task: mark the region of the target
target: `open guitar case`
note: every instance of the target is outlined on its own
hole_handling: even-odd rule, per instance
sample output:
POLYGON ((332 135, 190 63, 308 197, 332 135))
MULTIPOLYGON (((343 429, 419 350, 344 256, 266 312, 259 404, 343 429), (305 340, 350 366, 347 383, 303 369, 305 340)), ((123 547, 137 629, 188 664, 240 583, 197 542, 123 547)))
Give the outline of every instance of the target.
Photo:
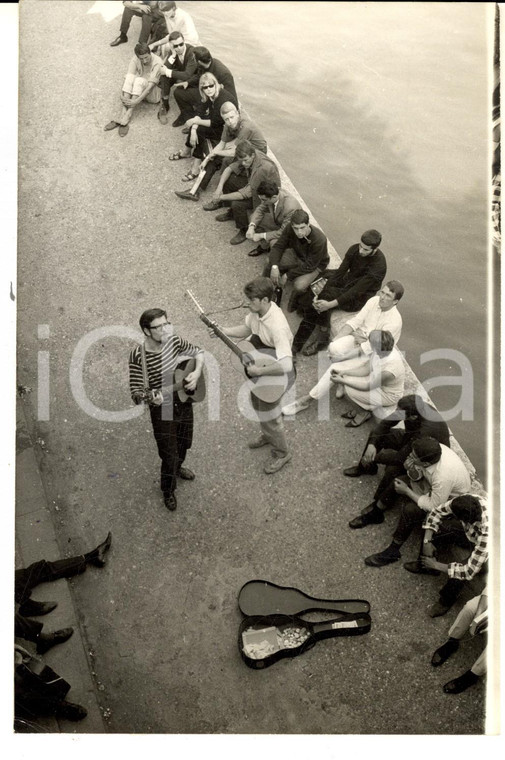
POLYGON ((238 596, 238 603, 240 610, 245 617, 239 627, 238 638, 238 646, 241 657, 247 666, 253 669, 263 669, 286 657, 295 657, 309 650, 320 640, 334 637, 363 635, 371 629, 370 605, 368 601, 351 599, 333 600, 319 599, 308 595, 296 588, 280 586, 265 580, 252 580, 243 585, 238 596), (333 619, 317 622, 309 622, 300 616, 313 611, 335 612, 333 619))

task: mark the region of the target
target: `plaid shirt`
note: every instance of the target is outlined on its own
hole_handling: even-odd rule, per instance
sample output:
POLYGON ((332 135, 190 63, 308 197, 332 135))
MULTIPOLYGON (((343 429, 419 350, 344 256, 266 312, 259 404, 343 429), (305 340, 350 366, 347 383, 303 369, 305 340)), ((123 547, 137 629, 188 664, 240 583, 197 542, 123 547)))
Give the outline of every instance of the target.
MULTIPOLYGON (((474 546, 472 553, 464 563, 449 563, 448 568, 448 576, 460 580, 471 580, 482 568, 488 559, 488 506, 487 499, 476 494, 471 494, 478 499, 482 510, 481 521, 473 524, 462 522, 462 526, 468 539, 474 546)), ((424 529, 437 532, 443 519, 453 515, 450 507, 452 499, 431 510, 423 525, 424 529)))

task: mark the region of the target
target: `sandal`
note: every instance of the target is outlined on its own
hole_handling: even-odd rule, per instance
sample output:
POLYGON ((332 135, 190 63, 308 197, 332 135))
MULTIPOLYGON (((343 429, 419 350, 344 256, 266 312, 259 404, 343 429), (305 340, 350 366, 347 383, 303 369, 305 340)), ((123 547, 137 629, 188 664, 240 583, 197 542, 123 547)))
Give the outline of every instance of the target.
POLYGON ((190 170, 181 178, 181 181, 186 182, 192 182, 198 178, 199 174, 197 172, 196 174, 190 170))
POLYGON ((346 423, 345 427, 354 428, 358 427, 370 419, 372 416, 371 412, 368 411, 363 413, 357 414, 347 423, 346 423))
POLYGON ((189 158, 191 154, 184 155, 181 149, 169 155, 169 160, 172 161, 177 161, 185 158, 189 158))

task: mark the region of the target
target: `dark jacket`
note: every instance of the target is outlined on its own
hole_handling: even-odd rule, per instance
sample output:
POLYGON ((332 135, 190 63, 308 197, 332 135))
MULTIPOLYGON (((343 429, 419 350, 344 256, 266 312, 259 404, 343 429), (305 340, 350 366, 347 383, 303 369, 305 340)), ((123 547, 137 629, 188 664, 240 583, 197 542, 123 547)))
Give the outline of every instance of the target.
POLYGON ((356 311, 362 308, 368 299, 375 295, 380 288, 386 273, 387 266, 385 257, 381 250, 377 249, 373 255, 364 257, 359 255, 359 244, 354 244, 348 250, 338 270, 327 270, 323 275, 329 280, 318 298, 326 300, 338 299, 339 308, 345 311, 356 311))
POLYGON ((272 247, 269 258, 270 265, 278 265, 285 250, 291 248, 297 257, 307 270, 310 271, 317 269, 321 272, 326 269, 329 259, 326 236, 318 228, 311 224, 311 231, 308 239, 298 237, 292 228, 291 224, 287 224, 281 234, 272 247))
POLYGON ((405 429, 401 443, 398 460, 402 462, 411 452, 412 443, 419 438, 427 436, 431 437, 450 448, 450 435, 448 426, 437 410, 430 405, 424 404, 419 410, 420 414, 414 419, 406 419, 405 410, 397 409, 377 425, 370 434, 368 442, 375 446, 380 437, 389 433, 391 429, 396 427, 400 421, 404 422, 405 429))
POLYGON ((219 83, 224 85, 225 89, 234 95, 233 101, 236 106, 238 103, 234 80, 230 71, 223 63, 214 57, 209 68, 205 68, 201 63, 197 62, 197 69, 195 73, 188 81, 188 87, 198 87, 200 76, 207 72, 213 73, 219 83))
POLYGON ((172 66, 169 59, 165 65, 168 68, 172 69, 172 79, 174 82, 189 81, 196 73, 198 65, 193 52, 194 46, 186 44, 186 50, 182 63, 176 54, 174 64, 172 66))

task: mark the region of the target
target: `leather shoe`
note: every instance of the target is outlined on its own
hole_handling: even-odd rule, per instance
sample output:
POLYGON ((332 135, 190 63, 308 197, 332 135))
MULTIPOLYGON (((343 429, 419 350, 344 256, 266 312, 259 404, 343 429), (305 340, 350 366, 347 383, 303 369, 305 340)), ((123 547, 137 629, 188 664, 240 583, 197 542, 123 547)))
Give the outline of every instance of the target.
POLYGON ((225 222, 230 220, 234 218, 232 214, 231 209, 228 208, 224 213, 220 214, 215 217, 215 220, 219 222, 225 222))
POLYGON ((378 464, 372 463, 365 467, 363 465, 359 464, 355 466, 347 468, 343 470, 343 474, 348 477, 353 477, 351 478, 359 477, 363 475, 375 475, 378 470, 378 464))
POLYGON ((213 211, 218 210, 221 206, 221 205, 220 201, 212 200, 203 205, 203 209, 206 211, 213 211))
POLYGON ((199 200, 199 193, 197 192, 194 194, 189 191, 190 190, 184 191, 177 191, 176 189, 175 193, 179 198, 191 200, 195 202, 199 200))
POLYGON ((237 245, 242 243, 247 239, 244 231, 242 230, 238 230, 236 234, 230 239, 230 244, 233 245, 237 245))
POLYGON ((126 136, 129 130, 129 125, 120 125, 119 128, 118 133, 119 131, 119 136, 123 137, 126 136))
POLYGON ((251 257, 255 257, 268 252, 269 249, 265 249, 260 246, 257 246, 257 247, 250 251, 249 251, 247 255, 251 257))
POLYGON ((55 717, 72 721, 77 721, 81 720, 87 716, 87 710, 82 706, 62 699, 58 706, 55 713, 55 717))
POLYGON ((191 481, 195 479, 195 473, 190 469, 186 467, 181 467, 177 473, 179 478, 186 480, 191 481))
POLYGON ((98 567, 104 567, 106 563, 105 555, 109 550, 111 545, 112 537, 110 530, 107 535, 105 540, 93 550, 87 558, 90 564, 92 564, 98 567))
POLYGON ((428 609, 428 613, 430 617, 436 617, 441 616, 447 613, 450 608, 450 605, 448 606, 440 602, 436 602, 435 604, 431 605, 428 609))
POLYGON ((474 684, 479 680, 478 676, 470 670, 468 670, 460 676, 446 683, 443 687, 443 692, 450 694, 459 694, 474 684))
POLYGON ((110 131, 120 126, 118 122, 114 121, 112 121, 105 125, 104 130, 105 131, 110 131))
POLYGON ((71 637, 74 631, 73 627, 69 627, 47 634, 40 634, 37 641, 37 652, 40 654, 44 654, 55 645, 63 643, 71 637))
POLYGON ((425 567, 422 563, 420 559, 416 559, 418 560, 404 563, 404 568, 408 571, 415 574, 419 574, 432 575, 436 576, 440 575, 440 571, 431 568, 425 567))
POLYGON ((320 351, 325 349, 329 346, 327 341, 317 341, 310 344, 306 348, 302 350, 302 354, 306 356, 312 356, 316 354, 320 351))
POLYGON ((19 611, 22 616, 31 616, 29 617, 46 615, 52 611, 58 606, 57 602, 39 602, 33 599, 29 599, 21 605, 19 611))
POLYGON ((431 662, 432 666, 437 667, 443 664, 452 654, 456 652, 459 647, 459 640, 450 638, 440 647, 435 651, 432 657, 431 662))
POLYGON ((370 555, 364 559, 365 563, 369 566, 380 567, 385 566, 399 560, 401 556, 400 551, 392 549, 388 547, 381 552, 370 555))
POLYGON ((180 114, 174 121, 172 124, 173 127, 180 127, 184 125, 186 120, 185 120, 180 114))
POLYGON ((189 134, 189 127, 185 127, 181 130, 182 134, 189 134))
POLYGON ((372 524, 380 524, 384 522, 384 515, 383 511, 373 504, 372 507, 363 512, 355 518, 349 522, 349 527, 353 529, 359 529, 372 524))
POLYGON ((177 507, 177 501, 175 495, 176 494, 168 494, 164 496, 164 503, 166 508, 171 511, 175 511, 177 507))
POLYGON ((123 34, 121 34, 109 44, 113 47, 127 42, 128 40, 127 36, 123 34))

